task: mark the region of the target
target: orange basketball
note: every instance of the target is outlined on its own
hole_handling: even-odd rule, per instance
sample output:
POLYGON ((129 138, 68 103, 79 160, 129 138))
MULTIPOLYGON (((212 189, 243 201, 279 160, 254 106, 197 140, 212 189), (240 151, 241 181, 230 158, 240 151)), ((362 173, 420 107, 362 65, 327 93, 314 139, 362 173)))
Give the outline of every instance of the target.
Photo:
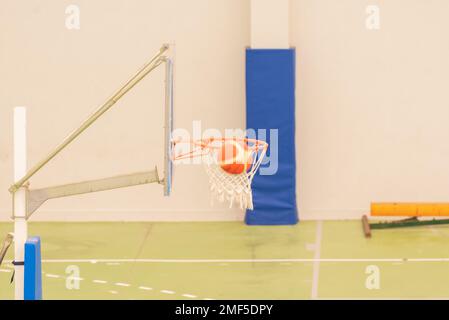
POLYGON ((222 169, 228 173, 233 174, 240 174, 249 170, 251 167, 253 160, 251 152, 246 144, 240 141, 234 140, 227 140, 229 141, 224 141, 218 156, 219 163, 222 169))

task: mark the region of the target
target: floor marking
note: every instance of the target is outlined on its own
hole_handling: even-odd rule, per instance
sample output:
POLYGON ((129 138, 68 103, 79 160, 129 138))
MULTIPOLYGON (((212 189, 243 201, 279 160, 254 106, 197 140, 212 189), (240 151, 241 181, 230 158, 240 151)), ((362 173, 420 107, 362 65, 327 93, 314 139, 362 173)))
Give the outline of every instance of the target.
POLYGON ((72 276, 68 276, 67 278, 72 280, 83 281, 84 281, 84 278, 80 277, 72 276))
POLYGON ((126 287, 130 287, 130 284, 126 283, 121 283, 119 282, 114 284, 117 286, 126 287))
POLYGON ((0 269, 0 272, 10 273, 12 271, 10 270, 4 269, 0 269))
POLYGON ((151 289, 153 288, 142 286, 137 287, 142 290, 150 291, 154 289, 151 289))
POLYGON ((320 262, 321 249, 322 233, 322 225, 323 225, 322 221, 317 221, 316 233, 315 250, 313 268, 313 276, 311 294, 311 299, 317 299, 318 297, 319 274, 320 262))
MULTIPOLYGON (((131 284, 119 282, 115 283, 114 284, 114 285, 122 287, 131 287, 131 284)), ((107 282, 108 281, 95 279, 91 281, 94 283, 102 284, 106 284, 107 282)), ((176 293, 175 291, 167 290, 161 290, 160 292, 165 294, 169 294, 172 295, 176 293)), ((61 278, 61 276, 60 275, 50 274, 45 274, 46 277, 51 278, 61 278)), ((144 286, 139 286, 138 289, 149 291, 153 290, 153 288, 144 286)), ((197 298, 197 296, 190 294, 182 294, 183 297, 190 298, 197 298)), ((72 277, 72 279, 79 280, 84 280, 84 278, 78 277, 72 277)), ((109 293, 114 294, 118 294, 118 291, 112 290, 109 291, 109 293)), ((11 272, 11 270, 1 269, 0 268, 0 272, 11 272)), ((215 299, 206 298, 203 300, 213 300, 215 299)))
POLYGON ((107 282, 108 281, 100 280, 94 280, 91 282, 101 284, 106 284, 107 282))
POLYGON ((336 297, 338 298, 330 297, 324 297, 322 298, 317 299, 320 300, 352 300, 350 301, 357 300, 449 300, 449 297, 336 297))
POLYGON ((216 299, 209 298, 205 298, 202 300, 214 300, 216 299))
POLYGON ((166 290, 162 290, 159 292, 167 294, 175 294, 175 292, 174 291, 166 290))
MULTIPOLYGON (((125 263, 221 263, 219 262, 228 263, 269 263, 292 262, 303 263, 318 262, 322 263, 331 262, 341 263, 362 262, 449 262, 449 258, 318 258, 320 259, 312 258, 288 258, 284 259, 109 259, 97 260, 98 263, 114 261, 125 263)), ((44 259, 41 263, 91 263, 92 259, 44 259)))

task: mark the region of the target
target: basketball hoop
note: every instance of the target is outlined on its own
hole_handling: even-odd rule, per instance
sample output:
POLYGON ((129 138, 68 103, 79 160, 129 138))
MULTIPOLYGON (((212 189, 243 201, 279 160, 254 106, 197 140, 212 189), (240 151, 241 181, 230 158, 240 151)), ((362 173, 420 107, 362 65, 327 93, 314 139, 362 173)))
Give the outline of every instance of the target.
POLYGON ((221 202, 228 201, 231 208, 236 202, 242 209, 248 209, 253 210, 252 191, 251 184, 255 174, 260 166, 268 148, 268 144, 261 140, 242 138, 211 138, 200 140, 179 140, 173 142, 174 148, 179 144, 190 144, 190 151, 178 154, 174 154, 173 161, 196 158, 200 157, 204 163, 206 172, 209 178, 210 187, 212 199, 216 198, 221 202), (238 159, 233 158, 234 162, 228 160, 224 161, 222 151, 229 145, 236 148, 233 149, 238 159), (228 168, 233 166, 240 171, 229 172, 228 168))

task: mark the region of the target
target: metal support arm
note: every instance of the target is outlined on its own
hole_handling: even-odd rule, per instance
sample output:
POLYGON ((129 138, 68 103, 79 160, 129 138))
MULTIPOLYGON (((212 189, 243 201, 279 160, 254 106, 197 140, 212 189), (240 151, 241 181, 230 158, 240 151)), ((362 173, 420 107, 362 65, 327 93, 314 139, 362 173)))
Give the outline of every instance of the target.
POLYGON ((152 183, 159 183, 163 182, 159 178, 157 168, 152 171, 136 173, 123 175, 75 183, 68 184, 37 189, 27 190, 27 202, 26 217, 27 219, 45 202, 50 199, 65 197, 76 195, 103 191, 126 187, 134 186, 152 183))
POLYGON ((43 159, 28 171, 24 177, 14 183, 9 189, 10 193, 14 193, 27 182, 29 181, 31 177, 35 174, 58 154, 107 111, 119 100, 148 74, 160 65, 164 63, 166 59, 163 55, 169 48, 169 45, 164 44, 152 59, 146 64, 129 80, 119 89, 115 93, 81 124, 81 126, 74 131, 67 137, 52 151, 43 159))
POLYGON ((14 237, 15 236, 11 233, 8 233, 2 244, 0 251, 0 265, 1 265, 6 254, 13 241, 14 237))

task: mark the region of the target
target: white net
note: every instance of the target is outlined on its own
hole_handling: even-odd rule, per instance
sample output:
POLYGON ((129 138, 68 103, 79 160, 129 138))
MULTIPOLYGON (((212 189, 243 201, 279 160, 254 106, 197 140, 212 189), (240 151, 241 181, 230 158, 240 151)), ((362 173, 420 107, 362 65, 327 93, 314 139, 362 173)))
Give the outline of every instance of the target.
POLYGON ((252 164, 249 170, 239 174, 231 174, 222 169, 218 161, 218 149, 206 148, 203 159, 205 164, 205 168, 209 178, 212 201, 216 198, 218 201, 223 202, 228 201, 231 208, 235 203, 242 209, 248 209, 253 210, 252 192, 251 185, 253 179, 264 157, 266 148, 260 150, 257 146, 252 149, 251 159, 252 157, 252 164))

